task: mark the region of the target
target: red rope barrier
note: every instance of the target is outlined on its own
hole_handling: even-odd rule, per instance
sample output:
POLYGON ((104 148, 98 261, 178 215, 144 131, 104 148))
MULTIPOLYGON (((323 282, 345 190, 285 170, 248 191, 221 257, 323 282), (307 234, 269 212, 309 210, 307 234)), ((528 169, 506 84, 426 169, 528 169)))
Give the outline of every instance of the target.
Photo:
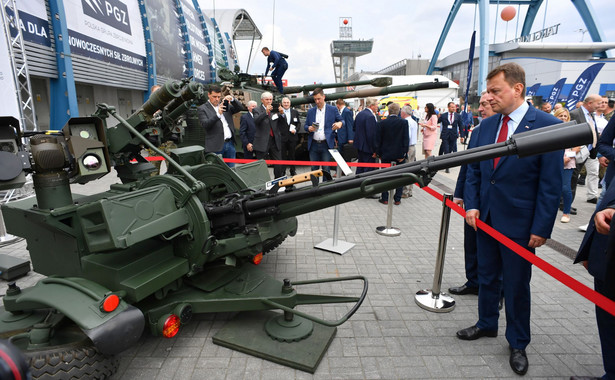
MULTIPOLYGON (((513 241, 481 220, 477 220, 477 227, 514 252, 552 277, 604 310, 615 316, 615 302, 591 288, 570 276, 513 241)), ((446 205, 465 219, 466 211, 452 201, 447 200, 446 205)), ((424 187, 423 190, 441 201, 443 200, 443 195, 428 187, 424 187)))

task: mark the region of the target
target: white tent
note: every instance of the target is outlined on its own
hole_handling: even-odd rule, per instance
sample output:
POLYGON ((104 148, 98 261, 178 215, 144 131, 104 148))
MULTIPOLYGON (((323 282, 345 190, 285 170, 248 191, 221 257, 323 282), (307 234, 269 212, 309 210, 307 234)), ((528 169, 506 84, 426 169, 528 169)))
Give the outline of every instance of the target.
MULTIPOLYGON (((398 76, 392 75, 393 82, 393 86, 413 84, 427 82, 432 82, 436 79, 441 82, 448 82, 450 87, 429 90, 417 91, 412 91, 404 93, 389 94, 393 96, 407 96, 416 97, 420 113, 424 110, 425 104, 429 103, 433 103, 436 108, 441 108, 446 109, 447 104, 451 101, 459 104, 458 93, 459 85, 445 77, 441 75, 414 75, 398 76)), ((369 80, 378 77, 386 76, 384 75, 360 74, 360 80, 369 80)), ((370 86, 357 86, 357 90, 365 88, 374 88, 370 86)))

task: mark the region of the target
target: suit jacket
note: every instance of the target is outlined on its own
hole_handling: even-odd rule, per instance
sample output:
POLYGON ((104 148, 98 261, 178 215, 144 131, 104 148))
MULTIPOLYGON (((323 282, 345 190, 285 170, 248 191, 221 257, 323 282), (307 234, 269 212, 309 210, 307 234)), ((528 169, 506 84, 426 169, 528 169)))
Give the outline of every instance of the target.
MULTIPOLYGON (((217 115, 217 111, 208 100, 207 102, 198 107, 197 113, 200 123, 205 130, 205 152, 219 152, 223 149, 224 143, 224 138, 223 123, 217 115)), ((240 102, 234 99, 230 104, 228 108, 223 114, 228 124, 231 134, 231 138, 234 144, 236 143, 234 137, 235 129, 232 115, 242 110, 243 108, 240 102)))
MULTIPOLYGON (((465 204, 464 194, 464 190, 467 174, 467 166, 469 165, 465 164, 461 166, 456 185, 454 192, 454 198, 463 199, 465 204)), ((479 126, 473 129, 468 145, 468 149, 475 148, 478 140, 477 136, 479 131, 480 123, 479 126)))
POLYGON ((255 124, 254 151, 267 152, 268 145, 271 129, 273 132, 274 138, 277 149, 281 151, 281 136, 278 128, 279 114, 275 112, 271 112, 268 116, 266 109, 261 105, 254 108, 253 112, 255 124))
POLYGON ((247 113, 241 116, 240 123, 240 135, 242 142, 243 147, 246 147, 250 143, 254 144, 254 140, 256 128, 254 118, 248 111, 247 113))
MULTIPOLYGON (((563 149, 553 152, 535 156, 520 158, 513 156, 505 156, 500 159, 497 168, 493 169, 494 159, 468 165, 464 196, 467 210, 476 209, 480 211, 480 219, 485 222, 489 216, 494 228, 511 238, 528 239, 531 233, 549 239, 556 217, 561 193, 563 169, 563 149)), ((515 130, 515 134, 562 122, 553 116, 530 107, 515 130)), ((502 115, 497 114, 482 121, 477 135, 473 136, 478 147, 495 143, 499 124, 502 115)))
POLYGON ((355 136, 354 145, 358 151, 371 154, 375 152, 374 142, 374 138, 376 130, 376 120, 371 110, 367 108, 357 114, 354 122, 355 136))
POLYGON ((389 117, 377 123, 377 131, 375 137, 375 145, 377 154, 382 158, 383 162, 389 162, 395 160, 401 159, 406 157, 408 151, 409 141, 409 133, 408 122, 404 119, 396 115, 389 115, 389 117))
MULTIPOLYGON (((327 142, 329 149, 333 149, 335 146, 335 137, 332 128, 333 123, 337 122, 342 121, 341 117, 336 107, 326 104, 325 105, 325 121, 324 125, 325 138, 327 142)), ((308 129, 316 119, 316 113, 317 107, 313 107, 308 110, 304 127, 304 130, 309 133, 308 138, 308 151, 311 147, 311 145, 313 138, 314 132, 308 132, 308 129)), ((321 128, 324 126, 319 126, 321 128)))
MULTIPOLYGON (((586 123, 587 121, 584 111, 582 106, 580 107, 575 109, 571 111, 570 110, 570 115, 571 121, 575 121, 580 124, 581 123, 586 123)), ((590 158, 596 158, 597 154, 597 150, 595 146, 590 150, 590 158)), ((596 133, 598 136, 598 132, 596 129, 596 133)), ((595 127, 595 122, 594 125, 595 127)))
POLYGON ((350 140, 354 140, 354 125, 353 114, 348 108, 344 107, 342 111, 341 116, 343 123, 343 128, 336 130, 337 135, 338 145, 341 146, 347 144, 350 140))
POLYGON ((611 119, 605 128, 600 136, 597 146, 597 150, 601 155, 605 157, 609 160, 609 164, 606 171, 604 178, 606 184, 610 184, 615 176, 615 148, 613 147, 613 143, 615 139, 615 118, 611 118, 611 119))
POLYGON ((459 113, 453 113, 453 123, 451 124, 449 120, 449 112, 440 115, 439 120, 441 124, 441 132, 440 136, 442 140, 443 139, 451 137, 455 137, 455 138, 459 136, 459 131, 462 127, 462 122, 461 117, 459 113))
POLYGON ((290 108, 291 123, 289 124, 284 113, 278 114, 279 119, 278 124, 278 128, 283 142, 284 141, 289 141, 296 142, 298 138, 298 134, 300 130, 300 123, 301 125, 299 114, 296 109, 290 108), (295 134, 290 133, 290 125, 294 125, 296 130, 295 134))
POLYGON ((597 211, 601 211, 608 207, 615 207, 615 181, 608 184, 604 198, 603 199, 592 216, 574 262, 575 263, 588 260, 588 272, 597 279, 604 281, 610 278, 613 282, 613 272, 609 273, 608 268, 612 270, 614 262, 613 257, 613 248, 608 238, 612 239, 615 234, 615 225, 612 223, 610 235, 603 235, 598 233, 595 228, 594 217, 597 211))

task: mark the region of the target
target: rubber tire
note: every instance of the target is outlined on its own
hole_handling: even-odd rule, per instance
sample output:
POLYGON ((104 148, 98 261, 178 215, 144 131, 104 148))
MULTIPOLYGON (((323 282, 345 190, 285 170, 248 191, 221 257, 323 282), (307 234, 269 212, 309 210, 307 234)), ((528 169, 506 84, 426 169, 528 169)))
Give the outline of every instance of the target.
POLYGON ((75 326, 65 327, 67 333, 74 336, 75 340, 49 347, 31 350, 22 350, 32 375, 32 379, 41 380, 49 380, 94 379, 101 380, 108 379, 118 371, 120 360, 114 355, 105 355, 99 352, 89 338, 75 326))
POLYGON ((74 344, 70 348, 68 344, 64 347, 42 351, 35 353, 26 353, 26 357, 32 374, 33 379, 41 380, 62 379, 60 380, 81 379, 94 379, 101 380, 108 379, 117 372, 119 365, 119 359, 114 356, 103 355, 91 344, 74 344))

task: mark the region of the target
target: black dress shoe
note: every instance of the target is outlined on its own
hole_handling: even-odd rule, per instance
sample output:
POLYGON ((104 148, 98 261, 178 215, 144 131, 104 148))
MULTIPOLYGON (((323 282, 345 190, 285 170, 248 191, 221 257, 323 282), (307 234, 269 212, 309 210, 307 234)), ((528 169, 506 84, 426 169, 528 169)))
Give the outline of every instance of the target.
POLYGON ((465 285, 461 285, 463 286, 449 288, 449 293, 457 295, 461 295, 470 294, 478 295, 478 288, 473 287, 469 287, 465 285))
POLYGON ((382 199, 379 199, 378 202, 383 203, 381 204, 387 205, 388 203, 389 202, 382 199))
POLYGON ((528 369, 529 365, 526 354, 525 350, 521 349, 511 349, 510 360, 510 365, 514 372, 520 375, 525 375, 528 369))
POLYGON ((501 310, 503 309, 504 305, 504 297, 502 296, 499 301, 498 305, 498 309, 501 310))
POLYGON ((588 203, 597 204, 597 200, 598 202, 597 198, 592 198, 587 200, 588 203))
POLYGON ((573 215, 577 215, 577 209, 573 207, 571 207, 571 209, 570 214, 573 215))
POLYGON ((478 339, 482 337, 497 337, 497 330, 484 330, 479 328, 475 326, 471 326, 471 327, 457 331, 456 335, 459 339, 464 340, 474 340, 478 339))

